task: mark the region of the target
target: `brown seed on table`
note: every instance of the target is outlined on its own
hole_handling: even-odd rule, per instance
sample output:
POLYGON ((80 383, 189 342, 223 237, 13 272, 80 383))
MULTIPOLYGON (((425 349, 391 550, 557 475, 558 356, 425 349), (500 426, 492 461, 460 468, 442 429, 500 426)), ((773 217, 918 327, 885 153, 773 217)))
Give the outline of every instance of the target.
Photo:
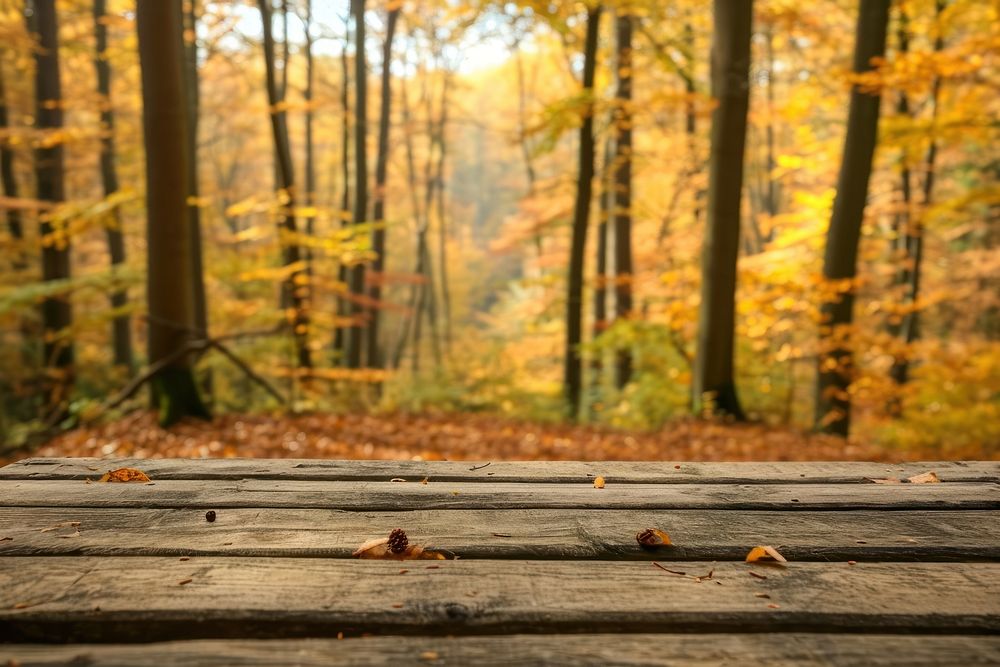
POLYGON ((777 609, 781 607, 777 604, 772 604, 774 603, 766 605, 770 608, 775 609, 777 609))
POLYGON ((761 598, 770 599, 770 595, 766 593, 763 593, 759 592, 754 594, 756 598, 761 598))
POLYGON ((751 571, 751 572, 747 573, 752 577, 763 580, 767 580, 767 576, 756 572, 751 571))
POLYGON ((178 585, 185 585, 192 582, 194 580, 190 578, 186 578, 188 579, 179 580, 178 585))
POLYGON ((190 560, 190 557, 184 556, 186 557, 180 557, 179 560, 182 561, 186 561, 190 560))
POLYGON ((210 523, 215 521, 216 519, 216 513, 214 510, 210 510, 205 514, 206 521, 210 522, 210 523))

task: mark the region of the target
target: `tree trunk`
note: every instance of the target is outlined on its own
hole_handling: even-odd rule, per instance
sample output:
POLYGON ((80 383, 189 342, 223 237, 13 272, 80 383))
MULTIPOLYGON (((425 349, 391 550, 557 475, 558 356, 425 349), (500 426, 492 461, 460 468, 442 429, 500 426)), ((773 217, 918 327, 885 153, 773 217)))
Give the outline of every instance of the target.
POLYGON ((388 12, 386 37, 383 47, 381 94, 381 104, 378 134, 378 153, 376 162, 373 219, 372 245, 375 256, 372 267, 373 277, 369 291, 371 302, 367 333, 367 365, 371 368, 384 368, 384 362, 379 343, 380 303, 382 295, 381 288, 381 281, 385 268, 385 198, 391 117, 391 70, 392 44, 401 8, 397 6, 388 12))
POLYGON ((194 275, 192 245, 198 241, 192 236, 187 203, 188 169, 187 106, 183 73, 183 22, 180 5, 166 2, 139 2, 136 13, 142 84, 144 138, 146 150, 147 230, 147 293, 149 316, 149 362, 153 364, 172 359, 153 379, 154 395, 162 426, 169 426, 185 416, 208 418, 209 414, 201 400, 194 380, 192 355, 183 353, 196 333, 194 275))
MULTIPOLYGON (((93 11, 96 45, 95 64, 97 79, 97 92, 100 97, 101 148, 100 167, 104 195, 108 197, 118 192, 119 186, 114 157, 114 118, 110 94, 111 69, 106 55, 107 49, 106 0, 94 0, 93 11)), ((119 312, 112 319, 112 344, 114 364, 126 368, 130 374, 134 369, 129 315, 119 312)), ((107 239, 112 268, 125 263, 125 249, 120 208, 116 206, 112 211, 107 226, 107 239)), ((127 292, 123 289, 114 292, 110 297, 112 308, 117 312, 127 307, 127 292)))
MULTIPOLYGON (((614 185, 612 164, 613 158, 612 140, 607 138, 604 146, 603 167, 600 175, 601 191, 599 195, 599 215, 598 219, 595 269, 593 333, 593 338, 597 339, 608 327, 607 298, 608 272, 607 262, 608 252, 607 243, 608 231, 614 195, 613 190, 614 185)), ((595 376, 592 382, 595 393, 599 392, 602 385, 603 355, 597 350, 590 364, 595 376)))
MULTIPOLYGON (((316 181, 315 158, 314 121, 315 114, 313 106, 315 72, 313 48, 315 43, 312 34, 312 0, 306 0, 306 6, 304 23, 305 41, 306 81, 303 95, 305 104, 305 168, 305 201, 307 206, 312 207, 316 206, 316 181)), ((310 214, 306 220, 306 232, 309 236, 313 236, 315 232, 315 215, 310 214)), ((312 251, 307 249, 305 253, 311 269, 312 251)))
MULTIPOLYGON (((923 254, 923 245, 924 231, 922 216, 925 215, 933 200, 937 146, 936 140, 932 136, 924 160, 925 178, 923 184, 920 214, 905 228, 903 236, 906 256, 910 266, 904 275, 907 287, 906 301, 908 309, 899 332, 907 346, 911 346, 919 337, 919 312, 918 305, 923 254)), ((895 359, 891 372, 892 377, 899 386, 905 384, 909 378, 909 356, 895 359)), ((932 129, 937 117, 941 78, 936 76, 932 85, 930 101, 932 129)), ((944 43, 940 27, 938 24, 934 47, 935 53, 943 51, 944 43)), ((938 23, 947 3, 943 0, 937 0, 935 4, 935 17, 938 23)))
MULTIPOLYGON (((633 16, 624 10, 616 18, 615 25, 617 57, 617 78, 616 103, 614 118, 615 148, 613 164, 614 174, 614 228, 615 292, 616 320, 626 320, 631 317, 633 306, 633 263, 631 238, 632 156, 632 50, 633 16)), ((632 373, 632 351, 624 347, 617 352, 615 381, 618 388, 623 388, 630 380, 632 373)))
POLYGON ((740 420, 746 419, 736 393, 733 366, 734 348, 736 275, 740 230, 740 209, 749 89, 750 40, 752 16, 752 0, 716 0, 713 13, 714 25, 712 56, 712 93, 717 102, 712 118, 708 197, 708 212, 703 249, 701 297, 697 352, 694 373, 695 410, 702 413, 709 405, 715 413, 740 420))
MULTIPOLYGON (((893 274, 892 294, 894 298, 897 288, 908 286, 910 270, 906 265, 910 260, 909 245, 912 204, 912 190, 911 173, 907 158, 907 151, 904 149, 900 158, 900 180, 901 210, 893 217, 893 231, 895 236, 893 246, 893 264, 898 262, 899 267, 893 274)), ((899 8, 899 21, 897 29, 897 57, 905 57, 909 50, 909 19, 905 5, 901 4, 899 8)), ((907 371, 906 359, 897 355, 890 370, 890 376, 898 386, 905 384, 907 371)), ((908 95, 905 90, 901 90, 898 95, 895 112, 903 117, 910 117, 910 109, 908 95)), ((900 337, 902 332, 904 316, 891 313, 888 330, 893 337, 900 337)), ((887 412, 894 417, 902 417, 902 405, 898 394, 894 394, 887 403, 887 412)))
MULTIPOLYGON (((44 131, 58 131, 63 125, 63 101, 61 97, 57 15, 54 0, 34 0, 33 26, 37 30, 38 48, 35 53, 36 73, 36 98, 35 121, 36 129, 44 131)), ((68 329, 72 323, 72 310, 68 295, 45 298, 41 307, 44 336, 44 364, 49 377, 46 390, 46 406, 54 413, 64 410, 73 382, 74 349, 68 329)), ((37 198, 42 201, 56 203, 64 201, 64 152, 62 140, 35 149, 35 165, 37 184, 37 198)), ((50 241, 42 245, 42 281, 70 279, 70 238, 64 224, 53 225, 43 215, 39 234, 50 241)))
MULTIPOLYGON (((366 148, 367 126, 367 70, 365 54, 365 0, 352 0, 356 41, 355 64, 355 190, 353 217, 354 226, 359 226, 365 223, 367 218, 368 193, 367 188, 367 153, 366 148)), ((364 329, 363 323, 364 309, 359 298, 351 302, 351 312, 353 321, 348 331, 346 356, 347 366, 356 369, 361 367, 364 329)), ((350 292, 357 297, 364 296, 364 264, 358 263, 349 269, 350 292)))
MULTIPOLYGON (((298 232, 294 212, 296 201, 293 166, 290 146, 286 112, 282 107, 284 97, 277 81, 275 66, 275 44, 272 32, 272 15, 271 0, 258 0, 263 24, 265 68, 272 134, 280 189, 285 193, 280 211, 279 229, 292 237, 298 232)), ((306 369, 312 367, 308 342, 308 316, 306 311, 308 299, 308 276, 304 268, 296 268, 286 279, 283 285, 284 301, 292 308, 292 322, 298 368, 306 369)), ((298 265, 301 260, 300 248, 295 238, 283 238, 282 242, 284 266, 298 265)))
POLYGON ((435 202, 439 229, 438 242, 438 258, 440 285, 445 334, 444 339, 446 347, 450 351, 451 341, 451 298, 448 279, 446 207, 445 202, 445 181, 444 177, 447 148, 446 135, 449 103, 448 94, 450 79, 449 73, 445 73, 441 92, 440 111, 437 130, 438 158, 435 174, 435 202))
MULTIPOLYGON (((351 207, 350 158, 350 119, 351 113, 349 91, 349 68, 347 50, 350 40, 350 13, 345 18, 345 42, 341 54, 341 112, 342 116, 341 133, 341 168, 342 192, 340 218, 342 227, 346 226, 351 207)), ((333 347, 340 363, 345 361, 346 336, 344 327, 338 322, 334 335, 333 347)), ((349 301, 340 297, 337 301, 337 317, 342 322, 349 314, 349 301)), ((342 262, 338 267, 338 282, 342 285, 346 285, 348 277, 346 266, 342 262)))
POLYGON ((599 5, 588 7, 586 34, 584 49, 583 94, 587 97, 579 137, 579 171, 573 221, 567 288, 566 334, 564 356, 564 388, 568 414, 571 419, 577 419, 580 403, 582 376, 582 359, 579 347, 582 337, 582 314, 584 257, 594 172, 593 106, 591 97, 593 92, 599 24, 603 6, 599 5))
MULTIPOLYGON (((863 91, 855 84, 851 93, 844 150, 827 238, 822 277, 837 293, 821 306, 820 341, 815 419, 816 425, 820 431, 847 437, 850 421, 850 399, 848 390, 853 374, 853 364, 849 345, 853 316, 854 286, 858 248, 874 151, 876 144, 880 102, 880 94, 863 91)), ((861 0, 857 26, 853 68, 857 74, 873 69, 872 59, 884 55, 890 0, 861 0)))
MULTIPOLYGON (((4 196, 14 199, 18 197, 19 192, 14 170, 14 153, 6 141, 0 141, 0 181, 2 185, 4 196)), ((16 242, 22 241, 24 237, 23 224, 20 211, 16 208, 6 209, 6 219, 10 236, 16 242)), ((7 130, 10 126, 6 101, 5 84, 2 69, 0 66, 0 130, 7 130)), ((15 254, 12 258, 12 268, 19 272, 27 268, 27 259, 24 255, 23 248, 18 247, 15 254)))
MULTIPOLYGON (((189 221, 193 242, 191 246, 194 281, 195 315, 195 326, 202 336, 208 337, 207 298, 205 288, 199 196, 199 183, 198 134, 200 110, 200 96, 198 66, 197 27, 197 0, 185 0, 184 25, 184 66, 183 73, 187 96, 188 146, 190 160, 187 178, 189 221)), ((209 392, 212 384, 206 378, 205 387, 209 392)))

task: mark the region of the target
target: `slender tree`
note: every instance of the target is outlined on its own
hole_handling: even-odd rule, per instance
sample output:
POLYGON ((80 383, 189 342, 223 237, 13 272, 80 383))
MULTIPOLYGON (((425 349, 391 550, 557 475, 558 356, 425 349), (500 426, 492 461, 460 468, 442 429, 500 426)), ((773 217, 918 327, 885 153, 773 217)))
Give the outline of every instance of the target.
POLYGON ((144 137, 146 150, 147 250, 147 293, 149 317, 149 361, 160 368, 153 378, 154 400, 159 411, 161 425, 168 426, 186 416, 207 418, 209 414, 201 399, 194 379, 191 340, 196 337, 194 271, 192 245, 198 241, 192 237, 187 199, 189 161, 186 90, 183 73, 183 20, 180 3, 143 1, 138 3, 136 13, 142 88, 144 137))
POLYGON ((569 417, 576 419, 579 410, 582 379, 582 356, 579 348, 582 338, 583 275, 587 231, 594 173, 593 94, 599 23, 603 7, 599 4, 588 6, 587 14, 582 91, 585 98, 582 122, 579 135, 578 158, 579 170, 573 220, 567 287, 566 334, 564 354, 564 389, 569 417))
MULTIPOLYGON (((2 181, 3 195, 9 198, 16 199, 19 192, 14 170, 14 152, 6 141, 0 141, 0 183, 2 181)), ((10 237, 16 241, 21 241, 24 237, 23 223, 20 210, 13 208, 8 208, 5 213, 10 237)), ((10 129, 10 122, 7 107, 4 77, 2 63, 0 63, 0 131, 10 129)), ((16 270, 22 270, 26 268, 27 262, 22 249, 18 248, 12 260, 12 267, 16 270)))
MULTIPOLYGON (((631 316, 633 307, 633 270, 631 206, 632 192, 632 41, 634 17, 624 8, 616 17, 615 24, 617 63, 615 76, 617 81, 614 117, 614 157, 613 161, 614 203, 613 212, 614 228, 615 312, 616 320, 626 320, 631 316)), ((617 387, 622 388, 629 382, 632 374, 632 352, 626 348, 617 351, 615 381, 617 387)))
MULTIPOLYGON (((305 0, 305 16, 303 22, 303 27, 305 34, 306 81, 303 96, 305 107, 305 170, 305 201, 308 206, 314 206, 316 202, 316 180, 314 127, 315 113, 313 105, 315 78, 314 38, 312 33, 313 15, 312 0, 305 0)), ((307 220, 306 232, 311 236, 315 233, 314 224, 315 216, 310 215, 307 220)), ((307 255, 311 257, 311 253, 307 251, 307 255)))
POLYGON ((435 207, 438 224, 438 271, 440 279, 441 303, 445 334, 444 339, 446 347, 450 350, 451 340, 451 298, 448 275, 447 238, 446 200, 445 165, 448 144, 446 139, 449 107, 450 72, 444 71, 437 126, 435 134, 438 147, 438 157, 435 169, 435 207))
MULTIPOLYGON (((341 194, 340 218, 343 227, 347 225, 351 207, 350 156, 350 144, 351 114, 349 88, 350 84, 348 54, 348 47, 350 43, 350 11, 344 18, 345 39, 340 59, 341 69, 341 185, 342 189, 341 194)), ((338 322, 334 335, 333 348, 338 362, 346 362, 345 355, 346 341, 345 328, 338 322)), ((342 298, 337 300, 337 316, 341 322, 349 316, 349 301, 342 298)), ((341 285, 347 285, 348 275, 346 264, 341 263, 338 268, 338 280, 341 285)))
MULTIPOLYGON (((613 157, 613 138, 607 137, 604 143, 603 163, 600 172, 600 191, 598 195, 598 223, 596 233, 595 275, 593 293, 593 305, 594 311, 592 329, 592 336, 596 340, 608 329, 608 235, 614 196, 614 189, 612 161, 613 157)), ((591 415, 596 414, 604 381, 604 360, 602 351, 596 350, 592 358, 590 366, 592 371, 590 406, 591 415)), ((613 125, 613 115, 609 123, 613 125)))
MULTIPOLYGON (((937 148, 937 142, 932 136, 924 158, 924 179, 921 193, 920 212, 915 216, 909 215, 912 208, 909 170, 905 165, 901 176, 906 208, 905 226, 901 225, 897 230, 898 246, 904 259, 905 269, 900 272, 899 280, 906 288, 905 300, 907 311, 895 332, 908 347, 919 338, 919 312, 918 305, 923 257, 924 228, 922 218, 933 201, 937 148)), ((909 358, 905 355, 895 359, 890 374, 897 385, 907 384, 909 377, 909 358)), ((929 102, 932 124, 937 120, 941 78, 938 74, 932 82, 929 102)), ((938 53, 945 47, 941 27, 937 25, 933 52, 938 53)), ((947 4, 944 0, 935 0, 935 18, 938 23, 947 4)), ((910 113, 905 93, 901 93, 897 111, 904 114, 910 113)), ((907 39, 905 23, 900 28, 901 52, 905 52, 902 40, 907 39)), ((896 416, 901 416, 901 406, 897 403, 893 406, 896 416)), ((902 19, 905 15, 905 6, 901 6, 902 19)))
MULTIPOLYGON (((866 202, 873 155, 876 144, 881 93, 865 89, 855 83, 851 92, 845 142, 824 256, 823 275, 831 293, 821 306, 820 341, 815 419, 818 430, 847 437, 850 421, 850 398, 848 390, 853 374, 853 364, 850 343, 858 246, 866 202)), ((856 74, 869 71, 875 66, 872 60, 884 55, 890 0, 861 0, 856 30, 853 69, 856 74)))
MULTIPOLYGON (((93 11, 96 44, 95 65, 97 80, 97 90, 101 103, 100 119, 102 132, 101 141, 100 170, 105 197, 113 195, 119 191, 119 186, 114 153, 114 116, 111 100, 111 69, 107 54, 108 46, 106 0, 94 0, 93 11)), ((129 316, 121 311, 127 306, 127 291, 121 288, 110 295, 111 306, 116 312, 112 321, 112 343, 114 363, 130 370, 134 368, 129 316)), ((126 258, 121 212, 116 205, 112 210, 106 229, 108 247, 112 267, 122 266, 126 258)))
POLYGON ((752 0, 715 0, 713 16, 712 77, 712 95, 718 101, 712 116, 709 167, 708 212, 703 248, 701 296, 697 352, 694 373, 694 394, 696 410, 704 411, 703 401, 709 400, 716 413, 741 420, 745 418, 737 396, 733 372, 736 274, 740 229, 740 216, 745 142, 749 93, 749 76, 752 0))
POLYGON ((297 230, 295 215, 296 191, 286 112, 283 105, 284 92, 277 79, 275 61, 275 41, 273 35, 271 0, 258 0, 262 19, 264 40, 265 73, 279 188, 283 193, 279 216, 279 229, 285 237, 282 241, 284 266, 293 268, 283 284, 283 303, 291 307, 297 366, 304 369, 312 366, 307 334, 308 330, 308 274, 301 265, 301 254, 299 245, 295 237, 297 230))
MULTIPOLYGON (((207 303, 204 276, 204 262, 202 248, 201 217, 199 177, 198 138, 200 113, 200 90, 198 68, 198 44, 197 40, 198 0, 184 0, 184 67, 183 71, 187 97, 188 149, 191 159, 188 174, 187 188, 189 207, 189 221, 193 242, 191 247, 193 268, 195 303, 195 326, 202 336, 207 337, 208 323, 207 303)), ((206 388, 210 390, 210 381, 206 381, 206 388)))
MULTIPOLYGON (((355 226, 363 225, 367 219, 368 205, 367 156, 366 144, 367 134, 367 67, 365 53, 365 0, 352 0, 356 43, 355 64, 355 189, 353 216, 353 222, 355 226)), ((364 293, 364 264, 358 263, 349 269, 349 287, 354 299, 351 305, 352 322, 348 332, 346 351, 346 360, 348 368, 361 368, 362 360, 364 325, 363 321, 364 311, 362 300, 364 293)))
MULTIPOLYGON (((30 4, 29 29, 36 31, 38 43, 35 52, 36 75, 35 80, 35 125, 38 130, 50 132, 57 131, 63 127, 63 102, 61 93, 57 14, 54 0, 35 0, 30 4)), ((46 400, 50 411, 61 412, 67 400, 73 381, 74 350, 72 340, 65 331, 72 325, 72 310, 68 295, 46 297, 41 307, 44 336, 44 363, 49 375, 46 400)), ((62 141, 42 143, 35 151, 35 168, 38 200, 55 204, 64 201, 64 154, 62 141)), ((40 228, 42 239, 42 277, 44 281, 64 280, 70 278, 70 239, 64 225, 54 224, 42 213, 40 228)))
POLYGON ((385 230, 385 192, 387 177, 387 168, 390 149, 389 141, 391 114, 391 74, 392 44, 401 8, 397 5, 390 9, 387 16, 385 40, 383 46, 382 63, 381 101, 378 135, 378 152, 376 161, 373 217, 372 245, 375 256, 372 266, 371 284, 369 288, 370 308, 367 326, 367 365, 372 368, 382 368, 384 363, 379 342, 379 331, 381 291, 381 279, 385 270, 386 237, 385 230))

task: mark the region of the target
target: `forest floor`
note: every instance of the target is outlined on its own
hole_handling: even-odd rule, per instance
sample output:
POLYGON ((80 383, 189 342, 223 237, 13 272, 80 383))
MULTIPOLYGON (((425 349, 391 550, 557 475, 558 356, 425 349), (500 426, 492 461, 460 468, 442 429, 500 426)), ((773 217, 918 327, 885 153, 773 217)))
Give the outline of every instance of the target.
POLYGON ((754 424, 738 425, 689 419, 673 422, 654 432, 626 431, 594 426, 535 423, 479 414, 389 414, 223 415, 211 421, 188 421, 164 431, 157 426, 153 412, 136 412, 119 420, 62 433, 33 452, 33 456, 118 457, 226 457, 443 460, 625 460, 750 461, 865 460, 876 461, 937 460, 950 457, 939 451, 889 448, 855 438, 849 441, 795 430, 754 424))

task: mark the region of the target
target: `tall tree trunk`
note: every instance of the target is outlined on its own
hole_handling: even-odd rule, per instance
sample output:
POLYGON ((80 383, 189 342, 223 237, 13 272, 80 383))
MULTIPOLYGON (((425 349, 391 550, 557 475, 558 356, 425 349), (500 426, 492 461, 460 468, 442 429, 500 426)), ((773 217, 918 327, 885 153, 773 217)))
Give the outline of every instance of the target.
POLYGON ((582 317, 584 257, 594 172, 593 104, 592 99, 596 61, 599 22, 603 7, 599 4, 595 6, 588 6, 582 84, 583 94, 587 97, 579 137, 579 171, 573 221, 567 287, 566 335, 564 354, 564 388, 568 414, 571 419, 577 419, 580 404, 582 377, 582 359, 579 347, 582 339, 582 317))
MULTIPOLYGON (((614 175, 614 229, 615 291, 616 321, 631 318, 633 306, 633 273, 631 204, 632 194, 632 51, 633 16, 623 9, 616 19, 615 24, 617 59, 617 72, 616 106, 614 116, 615 150, 613 163, 614 175)), ((615 381, 618 388, 623 388, 630 380, 632 373, 632 353, 625 347, 617 352, 615 381)))
MULTIPOLYGON (((58 131, 63 125, 63 101, 61 95, 57 16, 54 0, 33 0, 33 15, 29 20, 37 31, 38 47, 35 52, 36 74, 35 102, 35 124, 37 129, 44 131, 58 131)), ((46 298, 42 303, 42 321, 44 333, 44 363, 49 376, 46 391, 46 404, 53 413, 62 412, 73 383, 74 348, 68 330, 72 323, 72 310, 68 294, 46 298)), ((37 185, 37 198, 42 201, 56 203, 64 201, 64 154, 62 142, 57 141, 50 145, 39 146, 35 151, 35 166, 37 185)), ((64 224, 54 225, 42 214, 39 234, 48 240, 42 247, 42 277, 45 282, 70 278, 70 238, 64 224)))
MULTIPOLYGON (((95 66, 97 78, 97 92, 100 97, 101 146, 100 169, 105 197, 115 194, 119 189, 114 153, 114 117, 111 100, 111 70, 107 55, 108 46, 106 0, 94 0, 93 12, 96 43, 95 66)), ((129 315, 117 311, 112 321, 112 338, 113 360, 115 365, 124 367, 131 373, 133 369, 133 357, 129 315)), ((125 245, 121 226, 122 222, 120 207, 114 206, 107 224, 107 240, 112 268, 120 266, 125 262, 125 245)), ((123 288, 111 294, 110 299, 113 310, 120 311, 127 306, 127 292, 123 288)))
MULTIPOLYGON (((305 17, 304 22, 305 42, 306 82, 303 95, 305 104, 305 126, 304 130, 305 156, 305 201, 307 206, 312 207, 316 205, 316 180, 314 126, 315 114, 313 106, 315 73, 314 69, 314 39, 312 35, 312 0, 305 0, 305 17)), ((315 232, 315 215, 310 215, 306 222, 306 232, 309 236, 313 236, 315 232)), ((312 251, 307 249, 305 254, 311 265, 312 251)))
MULTIPOLYGON (((349 67, 347 51, 350 41, 350 12, 344 19, 345 40, 340 59, 341 69, 341 112, 342 116, 341 131, 341 182, 342 188, 340 218, 342 227, 347 225, 351 207, 350 156, 350 141, 351 115, 349 89, 349 67)), ((334 335, 333 348, 340 364, 345 362, 346 341, 345 328, 338 322, 334 335)), ((337 316, 341 322, 349 316, 349 301, 340 297, 337 301, 337 316)), ((342 262, 338 267, 338 280, 341 285, 346 285, 348 278, 348 268, 342 262)))
MULTIPOLYGON (((285 195, 280 211, 279 228, 291 237, 282 239, 284 266, 298 265, 302 259, 298 243, 294 238, 297 228, 294 212, 297 194, 295 190, 294 175, 286 113, 283 107, 284 98, 279 89, 275 68, 275 44, 272 32, 272 13, 271 0, 258 0, 263 24, 265 68, 272 134, 280 188, 284 191, 285 195)), ((284 282, 283 287, 285 297, 282 302, 289 304, 293 312, 292 321, 297 363, 299 368, 306 369, 312 367, 308 342, 308 273, 302 268, 296 268, 284 282)))
MULTIPOLYGON (((365 0, 352 0, 356 43, 355 66, 355 190, 353 222, 356 227, 364 224, 367 219, 368 194, 367 185, 367 152, 366 148, 367 128, 367 69, 365 53, 365 0)), ((353 321, 348 331, 346 358, 348 368, 361 368, 364 327, 364 309, 360 299, 352 301, 351 310, 353 321)), ((350 292, 357 297, 364 296, 364 264, 358 263, 349 269, 350 292)))
MULTIPOLYGON (((14 167, 14 152, 6 141, 0 141, 0 181, 2 185, 4 196, 16 199, 19 193, 14 167)), ((6 209, 6 219, 10 236, 16 242, 22 241, 24 237, 23 224, 20 211, 15 208, 6 209)), ((11 127, 6 102, 5 84, 2 68, 0 66, 0 130, 6 130, 11 127)), ((22 248, 18 247, 12 259, 12 267, 17 271, 24 270, 27 266, 27 261, 22 248)))
MULTIPOLYGON (((613 161, 612 138, 607 138, 604 145, 603 165, 600 175, 601 190, 599 198, 595 270, 593 334, 595 340, 608 328, 607 300, 608 271, 607 262, 608 254, 607 241, 609 225, 614 198, 613 161)), ((595 376, 592 382, 594 389, 599 391, 602 384, 603 356, 598 350, 590 363, 595 376)))
MULTIPOLYGON (((909 267, 904 275, 907 287, 906 301, 908 308, 899 333, 908 347, 919 338, 919 313, 918 304, 923 256, 924 225, 922 220, 933 200, 937 146, 936 139, 932 136, 924 160, 925 178, 923 182, 921 208, 919 215, 913 221, 908 218, 909 224, 902 235, 905 240, 903 247, 909 267)), ((890 375, 899 386, 905 384, 909 378, 909 359, 907 355, 894 360, 890 375)), ((934 43, 934 53, 942 52, 944 44, 940 23, 941 16, 947 4, 945 0, 935 0, 935 14, 937 34, 934 43)), ((941 79, 938 75, 933 81, 930 98, 932 129, 937 118, 941 79)))
POLYGON ((696 411, 704 411, 704 402, 708 401, 716 413, 740 420, 745 419, 737 394, 734 379, 735 296, 740 229, 740 216, 749 89, 750 42, 752 17, 752 0, 715 0, 713 16, 712 93, 717 102, 712 117, 707 223, 703 247, 701 296, 697 352, 694 373, 694 394, 696 411))
MULTIPOLYGON (((821 306, 820 341, 815 419, 817 428, 821 431, 846 437, 849 431, 850 417, 850 399, 848 390, 854 372, 850 343, 858 246, 866 202, 873 155, 876 144, 880 102, 880 93, 865 91, 855 84, 851 93, 844 150, 827 238, 822 277, 838 293, 821 306)), ((884 55, 890 0, 861 0, 857 25, 853 69, 857 74, 873 69, 872 59, 884 55)))
POLYGON ((383 50, 381 92, 381 103, 378 134, 378 152, 376 161, 373 218, 372 244, 375 257, 372 266, 373 275, 369 289, 371 304, 368 320, 367 339, 367 366, 371 368, 384 368, 384 362, 379 343, 380 303, 382 295, 381 288, 382 280, 385 269, 386 237, 385 228, 385 199, 391 118, 391 74, 392 44, 400 12, 399 6, 395 6, 387 14, 387 30, 383 50))
MULTIPOLYGON (((893 272, 893 296, 898 288, 908 286, 910 269, 906 266, 910 260, 909 251, 910 225, 912 221, 912 189, 911 172, 907 156, 908 151, 904 148, 901 152, 900 161, 900 186, 901 202, 900 209, 893 218, 893 231, 895 236, 893 246, 893 264, 898 262, 899 268, 893 272)), ((900 3, 898 24, 896 32, 897 40, 897 53, 900 58, 905 57, 909 50, 909 18, 905 4, 900 3)), ((900 386, 905 383, 907 367, 903 356, 896 357, 890 370, 890 377, 900 386)), ((901 90, 898 95, 895 112, 900 116, 910 118, 910 108, 908 95, 905 90, 901 90)), ((894 314, 890 316, 888 330, 893 337, 900 337, 903 327, 904 316, 894 314)), ((902 416, 902 404, 898 394, 894 394, 887 403, 887 411, 891 416, 898 417, 902 416)))
MULTIPOLYGON (((421 211, 420 199, 417 193, 417 181, 414 149, 412 136, 411 117, 407 83, 404 79, 401 86, 401 110, 407 169, 408 189, 410 193, 412 216, 417 227, 417 236, 414 274, 423 277, 424 271, 422 245, 420 241, 424 218, 421 211)), ((423 311, 418 308, 424 286, 420 284, 414 284, 411 288, 409 306, 409 314, 402 324, 400 334, 394 351, 392 367, 397 370, 401 363, 406 344, 412 332, 416 332, 418 320, 423 311)))
MULTIPOLYGON (((200 111, 200 93, 198 67, 197 24, 197 0, 185 0, 184 23, 184 66, 183 73, 187 96, 188 132, 187 138, 190 161, 187 176, 187 186, 189 213, 189 221, 193 242, 191 248, 194 279, 195 319, 195 326, 202 336, 208 337, 208 322, 201 226, 201 207, 199 203, 199 182, 198 135, 200 111)), ((211 391, 211 381, 206 376, 205 389, 211 391)))
MULTIPOLYGON (((776 75, 773 41, 773 26, 769 24, 766 33, 767 81, 766 85, 767 105, 766 148, 766 203, 765 210, 771 219, 778 214, 780 208, 779 203, 780 195, 779 184, 774 175, 776 167, 775 147, 774 98, 774 83, 776 75)), ((765 243, 771 242, 774 237, 775 229, 772 222, 762 239, 765 243)))
POLYGON ((156 374, 153 380, 155 401, 160 413, 160 425, 167 426, 186 416, 207 418, 209 414, 199 395, 193 373, 193 355, 184 352, 196 334, 194 276, 192 245, 198 241, 192 237, 188 214, 187 194, 189 161, 186 94, 183 71, 183 21, 180 4, 164 2, 138 2, 136 14, 142 85, 144 138, 146 150, 147 230, 147 293, 149 316, 149 359, 151 364, 164 363, 165 367, 156 374))
POLYGON ((438 223, 438 262, 444 326, 444 339, 446 347, 450 351, 451 341, 451 298, 448 279, 447 238, 447 227, 445 197, 445 180, 444 176, 447 151, 447 144, 446 137, 449 105, 448 98, 450 75, 446 71, 442 86, 439 116, 437 131, 438 157, 435 174, 435 205, 438 223))

